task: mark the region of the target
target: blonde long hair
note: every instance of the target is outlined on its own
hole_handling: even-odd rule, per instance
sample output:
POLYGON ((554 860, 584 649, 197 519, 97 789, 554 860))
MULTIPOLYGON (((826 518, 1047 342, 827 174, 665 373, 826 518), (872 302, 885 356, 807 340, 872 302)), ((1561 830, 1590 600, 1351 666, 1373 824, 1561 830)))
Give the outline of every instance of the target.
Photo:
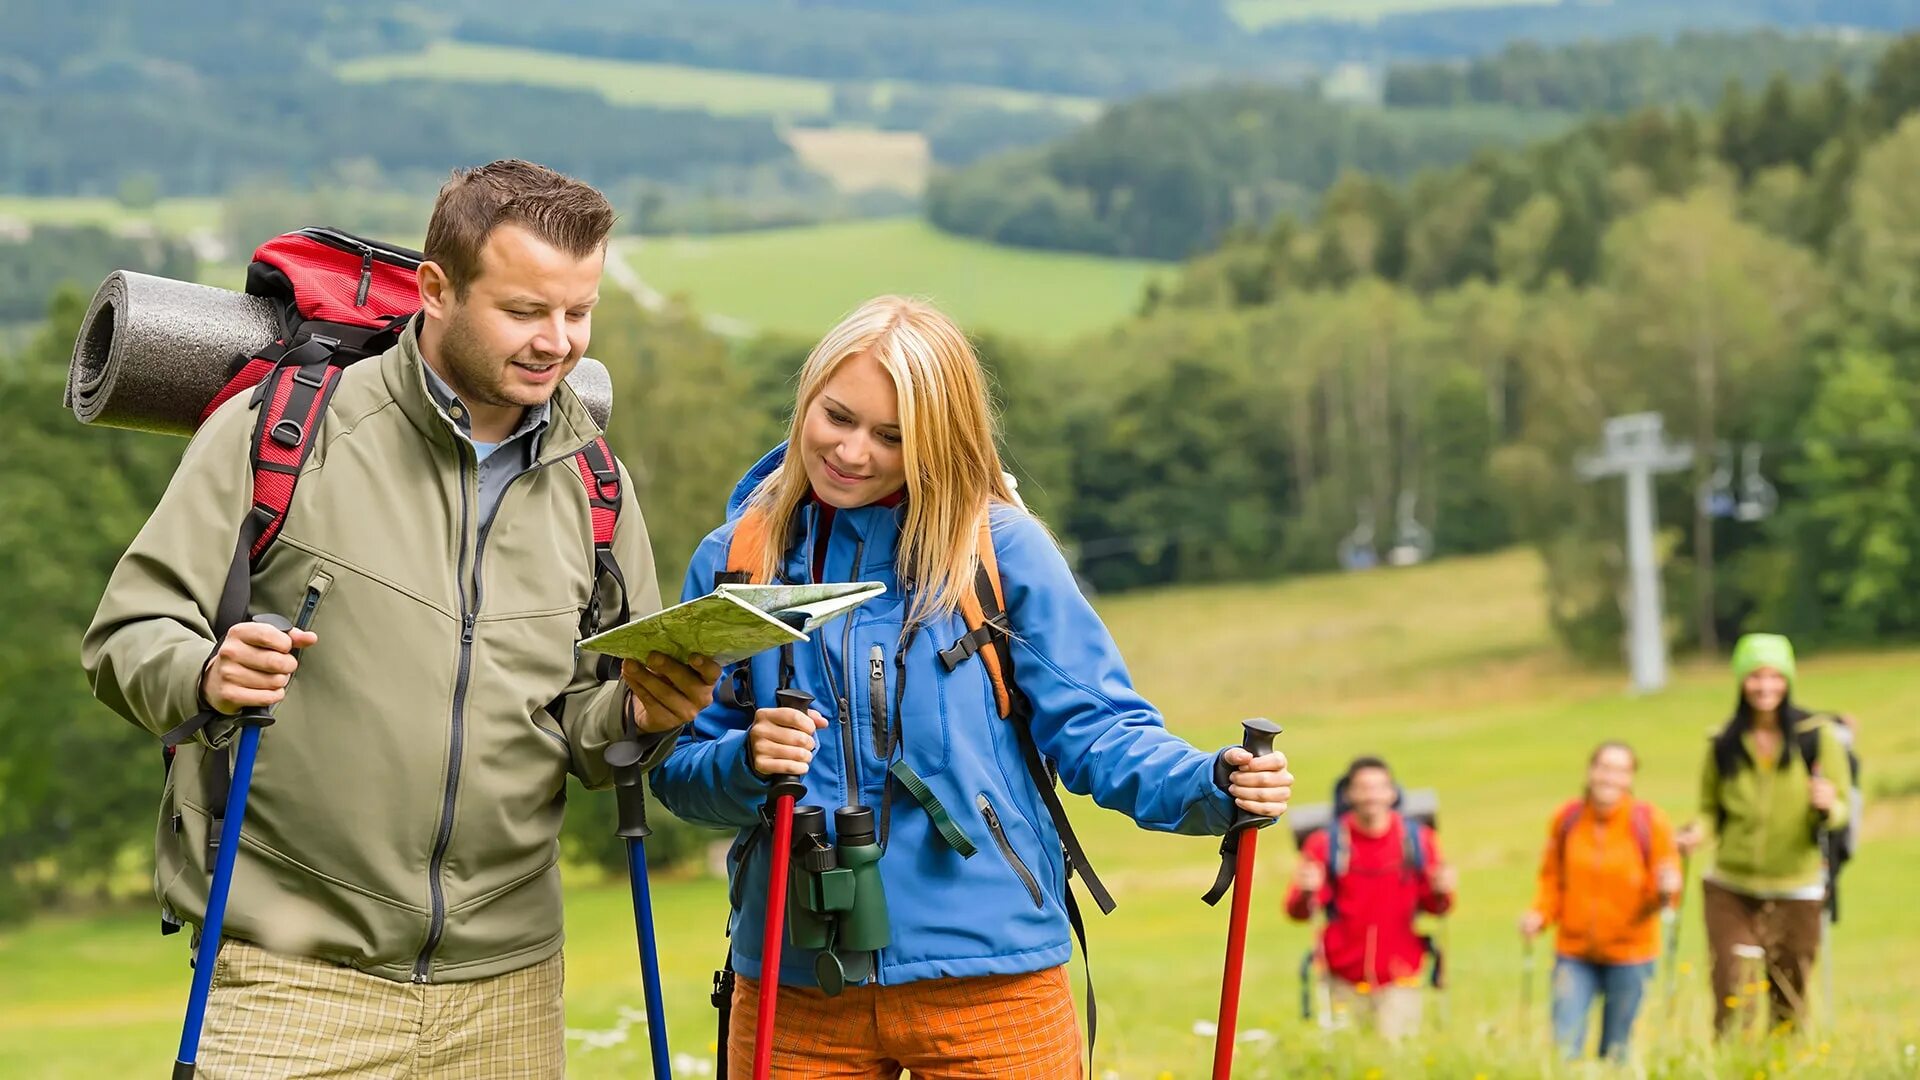
POLYGON ((906 512, 897 557, 897 572, 915 596, 908 618, 916 623, 957 609, 962 595, 972 588, 979 557, 977 548, 979 523, 993 501, 1015 503, 995 442, 995 425, 981 363, 966 335, 944 314, 927 302, 896 296, 881 296, 865 302, 824 336, 803 363, 785 460, 749 496, 748 511, 760 513, 769 525, 754 577, 773 581, 781 570, 793 519, 809 495, 810 484, 799 448, 807 411, 841 364, 861 355, 874 355, 896 387, 907 491, 906 512))

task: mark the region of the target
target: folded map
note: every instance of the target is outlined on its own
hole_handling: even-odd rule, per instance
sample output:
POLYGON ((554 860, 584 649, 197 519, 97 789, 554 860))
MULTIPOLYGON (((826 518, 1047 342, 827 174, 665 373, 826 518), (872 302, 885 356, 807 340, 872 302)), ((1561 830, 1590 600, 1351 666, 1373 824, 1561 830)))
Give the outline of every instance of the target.
POLYGON ((721 584, 713 592, 581 640, 581 649, 623 658, 642 659, 656 652, 683 661, 696 654, 709 657, 725 666, 777 646, 806 641, 809 633, 886 591, 878 581, 808 585, 721 584))

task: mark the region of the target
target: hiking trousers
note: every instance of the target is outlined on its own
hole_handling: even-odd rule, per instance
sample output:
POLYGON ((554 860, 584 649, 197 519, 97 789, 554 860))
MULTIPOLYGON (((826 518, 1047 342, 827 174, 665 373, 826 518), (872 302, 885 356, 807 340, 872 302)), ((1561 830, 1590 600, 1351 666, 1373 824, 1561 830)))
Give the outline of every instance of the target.
POLYGON ((400 983, 327 962, 272 953, 240 940, 222 943, 212 981, 197 1073, 206 1080, 275 1080, 321 1076, 338 1080, 547 1080, 564 1076, 563 957, 558 954, 531 967, 481 980, 435 984, 400 983))
MULTIPOLYGON (((938 978, 890 986, 855 986, 832 998, 815 988, 782 986, 778 994, 771 1076, 802 1080, 894 1080, 910 1069, 914 1080, 991 1080, 1014 1077, 1071 1080, 1082 1078, 1081 1043, 1067 969, 1063 966, 1023 975, 938 978)), ((728 1041, 729 1077, 751 1077, 759 988, 757 979, 736 978, 728 1041)))
POLYGON ((1795 1025, 1806 1006, 1806 993, 1821 938, 1821 900, 1761 899, 1731 890, 1709 880, 1703 885, 1703 904, 1712 968, 1716 1031, 1725 1036, 1763 989, 1770 995, 1772 1027, 1795 1025), (1765 951, 1764 961, 1757 967, 1734 953, 1737 946, 1754 946, 1765 951))

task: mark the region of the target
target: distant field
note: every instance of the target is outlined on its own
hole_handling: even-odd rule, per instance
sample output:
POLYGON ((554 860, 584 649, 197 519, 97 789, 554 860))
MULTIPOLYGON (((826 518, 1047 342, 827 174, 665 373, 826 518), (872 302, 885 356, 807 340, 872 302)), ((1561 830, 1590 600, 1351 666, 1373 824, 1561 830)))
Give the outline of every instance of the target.
POLYGON ((644 238, 622 248, 633 269, 652 287, 666 294, 684 294, 703 312, 741 319, 756 328, 811 335, 825 331, 840 316, 872 295, 895 292, 925 296, 944 307, 970 328, 998 330, 1038 339, 1060 340, 1110 324, 1131 312, 1158 263, 1016 249, 946 235, 917 219, 899 218, 710 237, 644 238))
POLYGON ((848 192, 890 190, 918 196, 925 188, 932 162, 927 138, 918 132, 866 130, 842 127, 834 128, 792 128, 785 137, 802 164, 832 180, 837 189, 848 192))
MULTIPOLYGON (((833 84, 830 80, 781 76, 660 63, 584 57, 539 50, 441 40, 419 54, 366 57, 341 66, 340 77, 356 82, 408 78, 517 83, 596 91, 618 105, 702 109, 716 113, 772 116, 788 120, 823 116, 831 111, 833 84)), ((1046 108, 1088 118, 1098 111, 1099 103, 1089 98, 1041 94, 990 87, 958 86, 939 89, 966 101, 1008 109, 1046 108)), ((880 96, 906 83, 876 83, 880 96)))
POLYGON ((1550 6, 1561 0, 1229 0, 1229 10, 1242 25, 1255 30, 1275 24, 1313 19, 1324 19, 1358 22, 1373 22, 1387 16, 1440 10, 1516 6, 1550 6))
POLYGON ((179 234, 195 230, 216 228, 220 222, 221 200, 215 197, 162 199, 150 208, 135 209, 107 197, 48 197, 0 195, 0 223, 19 221, 31 224, 93 224, 111 226, 150 223, 164 232, 179 234))

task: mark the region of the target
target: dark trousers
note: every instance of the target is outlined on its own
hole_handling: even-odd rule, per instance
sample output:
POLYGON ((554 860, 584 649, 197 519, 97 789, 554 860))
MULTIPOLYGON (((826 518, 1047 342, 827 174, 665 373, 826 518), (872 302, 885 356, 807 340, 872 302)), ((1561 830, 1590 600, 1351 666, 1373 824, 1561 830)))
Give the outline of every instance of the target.
POLYGON ((1771 1003, 1771 1020, 1773 1027, 1796 1025, 1806 1006, 1806 993, 1821 938, 1821 900, 1764 900, 1735 892, 1709 881, 1703 886, 1703 904, 1712 968, 1716 1030, 1723 1035, 1758 988, 1753 984, 1765 980, 1771 1003), (1736 954, 1736 947, 1756 947, 1765 953, 1759 965, 1736 954))

